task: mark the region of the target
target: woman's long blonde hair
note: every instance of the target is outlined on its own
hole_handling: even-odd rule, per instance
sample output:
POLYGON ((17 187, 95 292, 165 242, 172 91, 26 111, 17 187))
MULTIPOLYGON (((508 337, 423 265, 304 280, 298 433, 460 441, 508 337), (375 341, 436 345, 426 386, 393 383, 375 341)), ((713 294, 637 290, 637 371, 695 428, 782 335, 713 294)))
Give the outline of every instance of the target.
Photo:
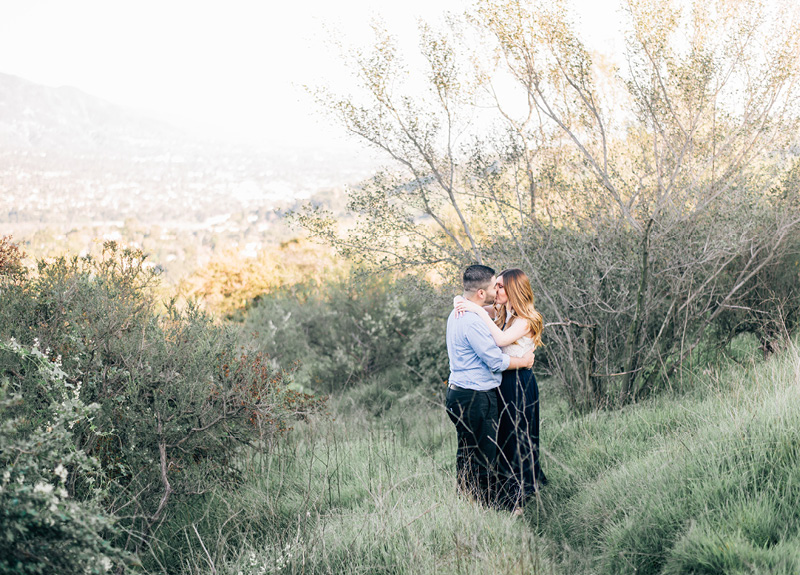
POLYGON ((541 336, 543 329, 543 319, 541 314, 535 309, 533 292, 528 278, 522 270, 515 268, 502 271, 498 276, 503 278, 504 289, 509 303, 498 306, 495 322, 501 329, 505 326, 507 317, 507 306, 511 306, 511 318, 519 317, 529 323, 532 337, 537 347, 541 345, 541 336))

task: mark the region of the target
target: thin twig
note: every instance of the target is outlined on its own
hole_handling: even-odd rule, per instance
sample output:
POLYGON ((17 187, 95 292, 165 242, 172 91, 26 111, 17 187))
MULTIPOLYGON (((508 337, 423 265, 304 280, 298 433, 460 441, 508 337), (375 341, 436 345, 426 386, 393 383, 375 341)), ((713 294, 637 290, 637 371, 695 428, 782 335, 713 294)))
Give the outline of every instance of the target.
POLYGON ((206 555, 212 574, 214 575, 218 574, 214 564, 209 552, 204 544, 195 524, 193 522, 192 527, 206 555))

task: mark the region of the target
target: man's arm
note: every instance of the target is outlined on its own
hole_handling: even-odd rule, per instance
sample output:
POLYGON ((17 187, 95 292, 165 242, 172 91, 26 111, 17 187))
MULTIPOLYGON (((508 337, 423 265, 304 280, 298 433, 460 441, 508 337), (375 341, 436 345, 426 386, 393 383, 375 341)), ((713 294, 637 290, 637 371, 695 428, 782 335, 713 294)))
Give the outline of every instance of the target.
POLYGON ((510 357, 510 361, 508 369, 530 369, 534 362, 534 351, 527 351, 524 356, 520 357, 510 357))
POLYGON ((499 347, 495 343, 487 327, 476 317, 476 321, 467 329, 465 335, 471 347, 480 358, 489 368, 493 372, 499 372, 509 369, 509 365, 511 358, 507 354, 503 354, 499 347))

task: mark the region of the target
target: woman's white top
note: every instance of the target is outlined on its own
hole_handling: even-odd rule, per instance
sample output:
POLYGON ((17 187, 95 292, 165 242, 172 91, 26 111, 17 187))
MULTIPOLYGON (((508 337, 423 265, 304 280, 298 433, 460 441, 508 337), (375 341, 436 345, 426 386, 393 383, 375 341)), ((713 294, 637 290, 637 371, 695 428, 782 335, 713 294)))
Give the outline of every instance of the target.
MULTIPOLYGON (((512 357, 522 357, 529 351, 535 350, 535 344, 532 336, 525 336, 520 338, 513 343, 506 346, 501 347, 502 352, 512 357)), ((511 314, 507 312, 507 322, 511 318, 511 314)))
POLYGON ((521 357, 529 351, 535 350, 535 346, 533 337, 527 336, 519 339, 515 342, 509 345, 501 347, 502 352, 512 357, 521 357))

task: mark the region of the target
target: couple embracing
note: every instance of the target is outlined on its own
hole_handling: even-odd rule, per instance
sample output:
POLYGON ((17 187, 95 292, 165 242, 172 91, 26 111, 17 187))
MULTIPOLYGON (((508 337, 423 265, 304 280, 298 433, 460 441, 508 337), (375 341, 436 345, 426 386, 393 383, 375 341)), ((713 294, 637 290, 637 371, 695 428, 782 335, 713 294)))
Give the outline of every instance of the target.
POLYGON ((519 269, 506 270, 497 275, 491 267, 472 264, 463 273, 463 297, 457 297, 447 323, 447 343, 450 366, 446 404, 447 414, 456 426, 458 445, 456 462, 459 488, 485 504, 519 513, 526 501, 547 481, 539 463, 539 409, 538 386, 532 371, 535 347, 541 343, 542 317, 534 308, 533 293, 527 276, 519 269))

